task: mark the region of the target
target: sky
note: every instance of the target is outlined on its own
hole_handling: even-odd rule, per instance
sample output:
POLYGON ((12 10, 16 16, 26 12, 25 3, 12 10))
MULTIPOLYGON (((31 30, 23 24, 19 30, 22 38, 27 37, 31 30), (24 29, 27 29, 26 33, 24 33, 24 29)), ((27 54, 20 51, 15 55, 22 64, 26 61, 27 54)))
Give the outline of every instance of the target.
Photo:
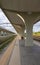
MULTIPOLYGON (((3 12, 1 8, 0 9, 0 27, 2 27, 10 31, 17 33, 15 29, 10 22, 6 16, 3 12)), ((40 31, 40 21, 39 21, 35 24, 34 24, 33 28, 33 32, 37 32, 40 31)))
POLYGON ((38 22, 34 24, 33 28, 33 32, 37 32, 40 31, 40 21, 38 21, 38 22))
POLYGON ((10 22, 1 9, 0 7, 0 27, 1 27, 8 30, 13 32, 16 33, 17 33, 15 29, 10 22))

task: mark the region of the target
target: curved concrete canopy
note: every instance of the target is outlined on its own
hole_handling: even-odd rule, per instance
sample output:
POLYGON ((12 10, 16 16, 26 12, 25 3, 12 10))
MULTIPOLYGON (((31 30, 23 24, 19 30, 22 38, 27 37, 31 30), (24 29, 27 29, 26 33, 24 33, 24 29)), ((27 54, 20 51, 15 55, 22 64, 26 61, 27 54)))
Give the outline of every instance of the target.
MULTIPOLYGON (((16 30, 18 29, 19 32, 23 29, 24 31, 25 27, 25 26, 22 20, 14 13, 12 12, 18 12, 19 14, 23 13, 22 14, 26 14, 26 17, 29 18, 29 21, 28 22, 32 21, 33 24, 37 22, 39 19, 40 21, 40 0, 0 0, 0 7, 2 8, 9 19, 11 21, 12 25, 15 25, 13 26, 17 29, 16 30), (26 12, 27 13, 25 13, 25 12, 26 12), (32 18, 32 17, 33 17, 34 18, 32 18), (19 30, 20 28, 20 31, 19 30), (31 17, 31 18, 30 18, 30 17, 31 17)), ((22 15, 22 17, 23 17, 23 16, 22 15)))
POLYGON ((1 0, 0 4, 1 2, 1 7, 5 9, 9 9, 14 11, 27 12, 31 12, 29 11, 36 12, 40 12, 40 0, 1 0))
POLYGON ((24 29, 23 28, 19 28, 21 27, 19 26, 14 25, 15 28, 17 32, 21 35, 23 35, 24 31, 24 29))
POLYGON ((16 29, 20 33, 24 35, 23 33, 25 28, 26 28, 26 31, 27 31, 27 35, 26 35, 26 43, 25 43, 25 46, 33 46, 32 42, 33 43, 33 39, 32 39, 32 28, 33 28, 33 24, 36 22, 40 19, 40 0, 0 0, 1 1, 0 4, 1 5, 0 8, 2 8, 4 10, 5 13, 11 22, 13 24, 16 29), (23 21, 15 13, 13 14, 13 12, 19 13, 24 19, 25 20, 25 27, 24 27, 24 24, 23 21), (14 21, 14 24, 13 21, 14 21), (13 16, 15 16, 13 17, 13 16), (13 19, 13 18, 15 18, 13 19))
POLYGON ((12 23, 13 25, 13 23, 16 24, 21 25, 19 26, 24 25, 24 23, 22 19, 18 16, 16 15, 18 14, 13 12, 7 11, 4 10, 5 13, 9 19, 12 23))
MULTIPOLYGON (((15 28, 18 33, 21 34, 23 30, 24 32, 25 29, 25 22, 24 24, 25 20, 23 23, 23 20, 17 15, 18 13, 13 12, 5 10, 4 11, 5 13, 9 19, 12 24, 15 28)), ((29 17, 29 21, 30 23, 30 19, 34 25, 37 21, 38 22, 39 19, 40 21, 40 12, 36 12, 38 13, 27 14, 29 13, 19 13, 23 18, 22 14, 23 16, 23 14, 27 16, 24 16, 28 19, 29 17), (32 18, 33 16, 33 20, 32 18)))
MULTIPOLYGON (((35 23, 38 19, 37 19, 39 15, 40 16, 40 0, 0 0, 0 6, 3 10, 5 10, 8 16, 9 14, 7 13, 8 10, 9 12, 19 12, 20 13, 21 12, 22 13, 22 12, 25 13, 26 12, 27 13, 27 16, 31 16, 30 14, 33 14, 34 17, 35 19, 33 23, 35 23), (35 12, 35 13, 32 13, 35 12), (34 15, 35 14, 35 15, 34 15), (35 16, 36 16, 36 17, 35 16), (36 19, 37 19, 37 20, 36 19)), ((11 16, 13 13, 12 14, 10 13, 11 16)), ((11 18, 12 18, 12 17, 11 18)), ((18 17, 17 17, 18 18, 18 17)))
POLYGON ((17 14, 18 13, 15 13, 7 11, 4 10, 4 11, 11 23, 15 28, 17 31, 18 32, 20 33, 21 30, 21 32, 25 30, 25 25, 23 21, 17 14))
MULTIPOLYGON (((24 19, 25 20, 25 17, 29 23, 30 22, 32 21, 33 25, 34 24, 40 20, 40 12, 35 12, 29 13, 31 12, 27 13, 28 12, 24 13, 19 13, 24 19)), ((26 22, 27 21, 25 21, 25 22, 26 22)))

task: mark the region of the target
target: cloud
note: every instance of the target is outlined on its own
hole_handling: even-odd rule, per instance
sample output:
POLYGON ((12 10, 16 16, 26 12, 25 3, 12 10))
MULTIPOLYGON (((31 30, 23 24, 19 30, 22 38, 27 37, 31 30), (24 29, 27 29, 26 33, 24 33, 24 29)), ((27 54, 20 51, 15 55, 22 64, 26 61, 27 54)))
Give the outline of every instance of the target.
POLYGON ((33 32, 37 32, 40 31, 40 21, 39 21, 35 24, 34 24, 33 28, 33 32))
POLYGON ((15 33, 18 33, 16 31, 10 22, 5 15, 1 9, 0 7, 0 26, 4 28, 5 29, 6 29, 15 33), (8 23, 8 24, 7 25, 7 23, 8 23))

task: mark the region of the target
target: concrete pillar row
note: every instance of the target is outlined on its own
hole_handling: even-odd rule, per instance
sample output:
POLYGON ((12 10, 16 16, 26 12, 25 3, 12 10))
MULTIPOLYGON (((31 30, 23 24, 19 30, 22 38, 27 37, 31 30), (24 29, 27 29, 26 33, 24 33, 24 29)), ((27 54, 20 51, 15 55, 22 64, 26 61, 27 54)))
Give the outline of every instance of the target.
POLYGON ((25 46, 33 46, 33 40, 32 36, 33 32, 33 23, 35 22, 33 22, 36 18, 38 16, 33 16, 29 14, 28 15, 24 13, 25 14, 21 14, 25 21, 25 23, 26 35, 25 46))

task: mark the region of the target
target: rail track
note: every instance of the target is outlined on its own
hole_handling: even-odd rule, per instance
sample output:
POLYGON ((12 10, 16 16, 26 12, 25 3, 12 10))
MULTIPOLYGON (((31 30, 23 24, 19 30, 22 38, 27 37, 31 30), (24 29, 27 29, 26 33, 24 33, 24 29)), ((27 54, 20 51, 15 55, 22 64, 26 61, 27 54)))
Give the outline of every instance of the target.
POLYGON ((33 39, 40 42, 40 36, 35 36, 34 34, 33 39))

